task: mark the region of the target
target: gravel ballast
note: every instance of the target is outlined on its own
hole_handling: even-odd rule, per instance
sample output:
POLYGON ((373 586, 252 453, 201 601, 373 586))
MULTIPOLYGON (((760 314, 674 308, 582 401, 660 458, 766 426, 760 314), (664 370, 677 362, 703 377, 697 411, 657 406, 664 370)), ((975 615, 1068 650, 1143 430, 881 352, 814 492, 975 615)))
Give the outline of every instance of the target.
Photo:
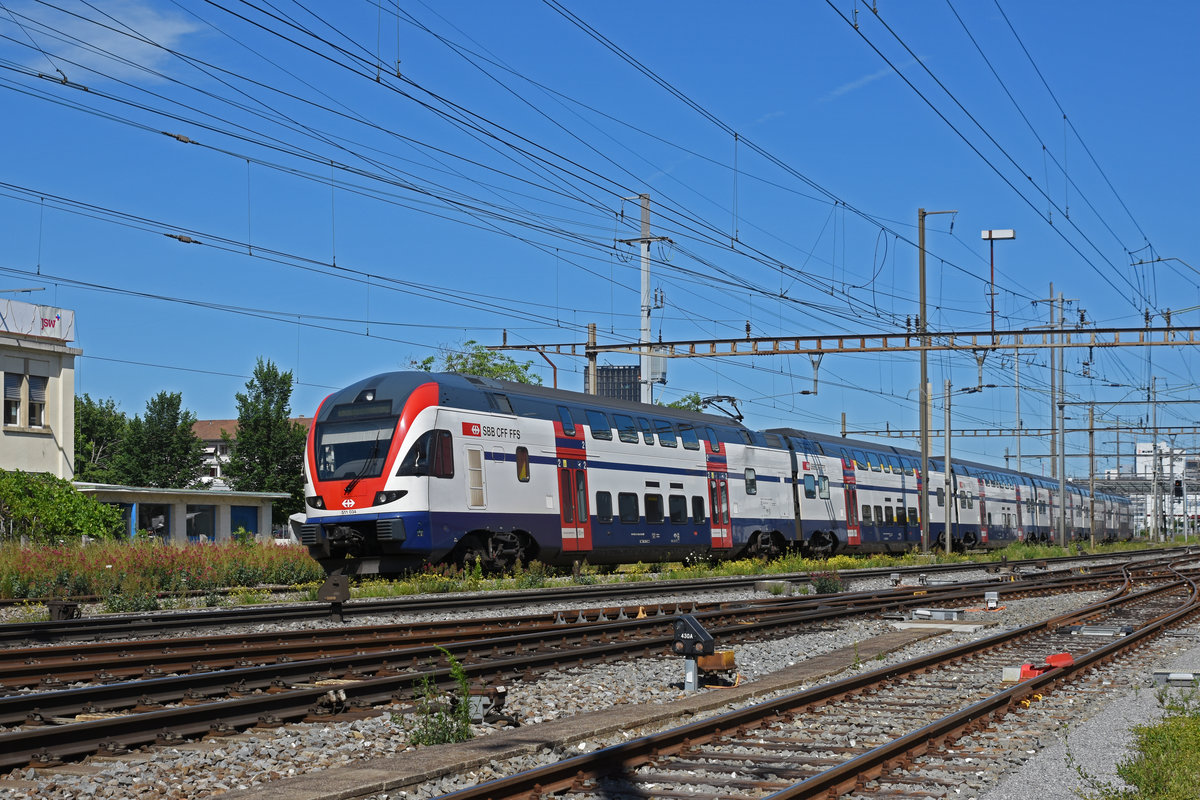
MULTIPOLYGON (((67 800, 71 798, 194 798, 218 796, 254 797, 257 787, 284 786, 288 777, 322 770, 335 783, 348 766, 416 751, 410 748, 401 716, 385 710, 378 715, 350 722, 298 724, 175 747, 159 747, 124 758, 98 759, 60 769, 18 771, 0 778, 0 797, 4 800, 67 800)), ((509 683, 504 711, 517 717, 526 726, 619 706, 669 703, 683 699, 681 659, 647 658, 634 661, 547 672, 531 684, 509 683)), ((884 621, 856 620, 777 640, 736 646, 735 655, 740 682, 751 682, 818 655, 861 642, 894 629, 884 621)), ((630 730, 501 763, 479 765, 469 776, 440 776, 391 796, 411 799, 438 796, 457 788, 636 736, 647 731, 630 730)), ((1007 601, 1001 612, 972 612, 966 616, 1005 628, 1017 627, 1084 606, 1103 593, 1007 601)), ((860 666, 869 670, 991 634, 996 626, 972 633, 958 632, 937 636, 860 666)), ((1006 781, 982 800, 1072 796, 1071 791, 1022 794, 1006 781)), ((728 601, 756 596, 751 592, 726 592, 721 599, 728 601)), ((477 737, 499 733, 496 726, 475 726, 477 737)), ((1143 692, 1133 700, 1154 706, 1153 692, 1143 692)), ((884 587, 885 580, 876 587, 866 582, 855 582, 854 590, 884 587)), ((1094 746, 1072 747, 1073 752, 1093 754, 1094 746)), ((376 620, 379 624, 401 621, 396 615, 376 620)), ((655 602, 692 602, 695 596, 655 602)), ((567 610, 546 606, 528 612, 567 610)))

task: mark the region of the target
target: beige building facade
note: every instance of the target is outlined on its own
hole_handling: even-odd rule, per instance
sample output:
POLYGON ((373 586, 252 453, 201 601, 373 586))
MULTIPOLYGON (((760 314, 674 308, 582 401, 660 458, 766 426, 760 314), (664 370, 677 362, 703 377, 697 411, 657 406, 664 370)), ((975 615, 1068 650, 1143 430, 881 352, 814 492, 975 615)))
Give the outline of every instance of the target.
POLYGON ((47 473, 68 480, 73 477, 74 443, 74 361, 83 351, 67 345, 74 340, 74 311, 0 299, 0 371, 2 375, 2 407, 0 411, 0 469, 47 473))

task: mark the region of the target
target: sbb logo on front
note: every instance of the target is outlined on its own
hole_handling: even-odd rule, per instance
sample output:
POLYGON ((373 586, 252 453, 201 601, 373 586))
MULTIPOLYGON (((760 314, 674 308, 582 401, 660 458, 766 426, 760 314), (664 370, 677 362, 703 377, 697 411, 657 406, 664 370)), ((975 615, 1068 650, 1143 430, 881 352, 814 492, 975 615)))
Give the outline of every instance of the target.
POLYGON ((352 499, 346 499, 342 501, 343 507, 347 508, 351 508, 355 505, 355 501, 352 499))

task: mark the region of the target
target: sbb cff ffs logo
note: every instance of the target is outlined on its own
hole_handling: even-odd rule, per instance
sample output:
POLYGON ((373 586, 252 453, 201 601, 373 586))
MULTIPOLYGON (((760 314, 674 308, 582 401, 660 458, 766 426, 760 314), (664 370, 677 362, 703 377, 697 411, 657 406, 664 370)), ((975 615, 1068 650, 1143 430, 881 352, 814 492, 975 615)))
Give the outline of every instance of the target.
POLYGON ((462 422, 462 434, 465 436, 479 437, 482 435, 481 426, 479 423, 462 422))
POLYGON ((346 499, 342 501, 343 508, 350 508, 354 507, 355 503, 354 499, 346 499))

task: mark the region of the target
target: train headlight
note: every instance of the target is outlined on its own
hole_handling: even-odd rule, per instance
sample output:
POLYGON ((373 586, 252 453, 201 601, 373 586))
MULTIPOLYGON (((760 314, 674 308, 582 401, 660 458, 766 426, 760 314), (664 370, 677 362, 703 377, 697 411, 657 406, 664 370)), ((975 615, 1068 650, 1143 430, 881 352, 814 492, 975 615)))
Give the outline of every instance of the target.
POLYGON ((319 496, 311 496, 306 498, 307 505, 316 509, 325 509, 325 504, 323 498, 319 496))
POLYGON ((399 490, 395 491, 382 491, 377 493, 374 500, 374 505, 382 505, 393 502, 402 498, 408 493, 407 490, 399 490))

